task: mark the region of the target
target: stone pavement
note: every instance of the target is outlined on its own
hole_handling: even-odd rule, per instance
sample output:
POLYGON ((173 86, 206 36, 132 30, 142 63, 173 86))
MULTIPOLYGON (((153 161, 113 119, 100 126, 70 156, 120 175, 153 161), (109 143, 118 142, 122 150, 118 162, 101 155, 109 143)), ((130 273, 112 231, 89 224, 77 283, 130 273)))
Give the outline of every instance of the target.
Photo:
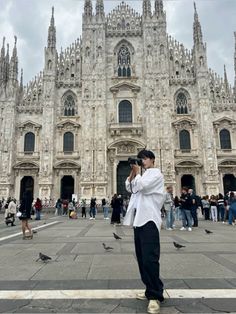
MULTIPOLYGON (((139 301, 135 299, 135 293, 143 287, 139 275, 134 250, 132 229, 121 226, 113 226, 99 214, 95 221, 87 219, 70 220, 66 217, 55 217, 46 214, 40 222, 32 220, 32 226, 39 231, 32 240, 22 240, 20 233, 20 221, 16 227, 6 227, 1 213, 0 218, 0 313, 146 313, 147 301, 139 301), (39 251, 52 257, 52 261, 45 263, 37 260, 39 251), (105 252, 102 246, 103 242, 114 248, 111 252, 105 252), (114 240, 112 232, 119 234, 123 240, 114 240)), ((181 231, 177 228, 173 231, 161 230, 161 273, 166 289, 166 301, 162 306, 161 313, 171 314, 180 313, 236 313, 236 227, 225 224, 200 221, 200 227, 191 232, 181 231), (185 248, 178 250, 173 247, 173 241, 183 244, 185 248), (205 227, 214 233, 209 235, 204 232, 205 227)), ((178 228, 181 222, 177 222, 178 228)))

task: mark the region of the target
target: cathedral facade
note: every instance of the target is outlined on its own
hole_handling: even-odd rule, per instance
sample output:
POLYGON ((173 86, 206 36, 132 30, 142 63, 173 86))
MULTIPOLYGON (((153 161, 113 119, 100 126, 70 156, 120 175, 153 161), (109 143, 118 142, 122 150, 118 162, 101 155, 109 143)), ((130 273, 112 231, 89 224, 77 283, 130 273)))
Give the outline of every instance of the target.
POLYGON ((72 194, 89 199, 92 195, 100 199, 115 193, 125 194, 124 181, 129 172, 128 157, 137 155, 140 150, 146 147, 156 154, 156 164, 164 174, 166 185, 173 185, 177 195, 183 185, 194 188, 198 194, 203 195, 236 190, 236 90, 229 85, 225 68, 224 79, 207 67, 207 49, 205 44, 197 11, 194 4, 193 39, 193 48, 189 51, 180 43, 168 35, 166 29, 166 17, 162 0, 155 0, 155 8, 151 9, 151 0, 143 0, 142 15, 123 2, 106 16, 103 0, 97 0, 94 8, 91 0, 85 0, 83 13, 82 36, 63 51, 58 51, 56 47, 56 31, 53 8, 49 29, 47 45, 44 52, 45 58, 43 71, 24 87, 22 73, 18 81, 17 37, 11 56, 3 38, 0 60, 0 197, 13 196, 19 200, 25 190, 30 190, 34 197, 47 198, 71 198, 72 194))

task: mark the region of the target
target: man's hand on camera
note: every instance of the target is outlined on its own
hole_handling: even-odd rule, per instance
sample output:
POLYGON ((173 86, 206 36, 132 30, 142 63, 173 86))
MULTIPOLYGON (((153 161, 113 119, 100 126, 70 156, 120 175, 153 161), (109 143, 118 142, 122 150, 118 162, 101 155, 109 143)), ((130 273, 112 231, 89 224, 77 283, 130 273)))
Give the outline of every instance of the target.
POLYGON ((133 166, 132 164, 132 169, 130 175, 128 179, 130 182, 136 177, 136 175, 140 173, 140 167, 138 165, 134 164, 133 166))

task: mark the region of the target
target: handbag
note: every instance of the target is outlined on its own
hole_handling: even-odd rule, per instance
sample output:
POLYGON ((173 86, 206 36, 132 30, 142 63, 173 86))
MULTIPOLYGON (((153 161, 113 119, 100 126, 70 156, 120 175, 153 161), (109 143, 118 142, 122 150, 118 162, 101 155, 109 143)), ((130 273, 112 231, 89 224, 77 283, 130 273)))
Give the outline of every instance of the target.
POLYGON ((26 212, 22 212, 18 211, 16 215, 18 218, 22 219, 27 218, 27 213, 26 212))

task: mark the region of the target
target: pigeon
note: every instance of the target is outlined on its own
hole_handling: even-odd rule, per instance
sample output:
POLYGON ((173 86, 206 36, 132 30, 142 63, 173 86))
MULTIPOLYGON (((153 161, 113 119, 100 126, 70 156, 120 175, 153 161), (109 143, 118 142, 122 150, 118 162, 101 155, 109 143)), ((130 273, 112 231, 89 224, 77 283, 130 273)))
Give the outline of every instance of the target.
POLYGON ((51 258, 51 257, 48 256, 40 252, 39 255, 39 259, 38 257, 37 262, 40 258, 43 262, 46 262, 52 259, 51 258))
POLYGON ((113 249, 113 248, 108 246, 107 247, 105 243, 102 243, 103 246, 106 251, 114 250, 113 249))
POLYGON ((206 234, 209 234, 214 233, 212 231, 205 229, 206 234))
POLYGON ((119 240, 123 239, 117 235, 117 234, 113 232, 113 235, 116 240, 117 240, 121 239, 119 240))
POLYGON ((178 249, 185 247, 185 246, 182 245, 175 242, 173 242, 174 246, 178 249))

